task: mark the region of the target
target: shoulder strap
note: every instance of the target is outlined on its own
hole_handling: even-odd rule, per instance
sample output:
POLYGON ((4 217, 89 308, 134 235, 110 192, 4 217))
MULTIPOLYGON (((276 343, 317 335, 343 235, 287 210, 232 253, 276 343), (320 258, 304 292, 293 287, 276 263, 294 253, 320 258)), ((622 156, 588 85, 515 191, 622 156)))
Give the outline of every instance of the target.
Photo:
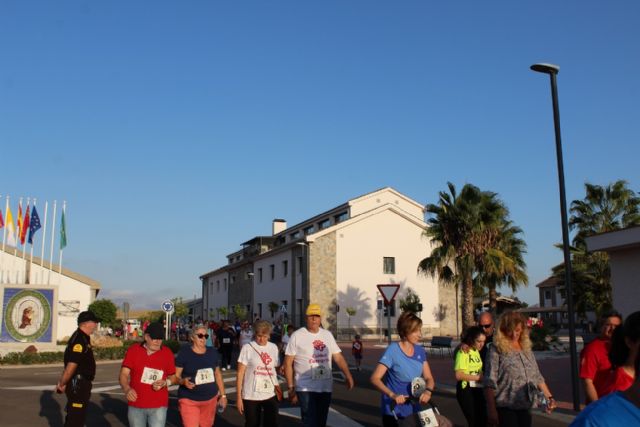
MULTIPOLYGON (((263 363, 266 369, 268 374, 269 374, 269 369, 267 365, 262 358, 260 352, 254 347, 253 347, 252 343, 249 343, 249 345, 258 355, 260 359, 263 363)), ((268 375, 273 385, 275 386, 275 384, 271 375, 268 375)))

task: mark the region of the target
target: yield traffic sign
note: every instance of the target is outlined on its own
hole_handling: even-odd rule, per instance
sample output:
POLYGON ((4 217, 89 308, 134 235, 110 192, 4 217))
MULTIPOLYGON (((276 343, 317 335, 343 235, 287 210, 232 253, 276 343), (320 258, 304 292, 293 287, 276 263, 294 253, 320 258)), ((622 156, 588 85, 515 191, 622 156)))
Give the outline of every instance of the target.
POLYGON ((383 297, 385 301, 385 305, 391 305, 395 298, 400 286, 399 284, 378 284, 377 287, 383 297))

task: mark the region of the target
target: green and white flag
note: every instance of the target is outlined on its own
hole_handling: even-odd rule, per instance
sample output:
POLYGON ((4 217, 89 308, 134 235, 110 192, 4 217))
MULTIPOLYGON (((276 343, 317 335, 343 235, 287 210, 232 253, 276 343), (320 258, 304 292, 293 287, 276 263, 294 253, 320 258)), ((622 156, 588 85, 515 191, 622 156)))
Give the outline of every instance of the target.
POLYGON ((65 216, 65 209, 63 209, 61 219, 60 240, 60 250, 63 250, 67 245, 66 227, 65 216))

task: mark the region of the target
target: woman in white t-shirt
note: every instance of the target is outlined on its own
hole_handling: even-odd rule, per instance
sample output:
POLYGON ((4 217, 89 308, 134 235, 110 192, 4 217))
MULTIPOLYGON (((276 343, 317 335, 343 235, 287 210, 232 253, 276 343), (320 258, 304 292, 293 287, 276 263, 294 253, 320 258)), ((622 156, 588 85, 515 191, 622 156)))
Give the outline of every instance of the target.
POLYGON ((279 364, 278 359, 278 346, 268 341, 273 327, 268 321, 259 320, 253 325, 254 339, 242 347, 238 358, 237 381, 237 410, 245 416, 245 427, 273 426, 277 427, 278 403, 274 390, 277 379, 276 369, 279 364))

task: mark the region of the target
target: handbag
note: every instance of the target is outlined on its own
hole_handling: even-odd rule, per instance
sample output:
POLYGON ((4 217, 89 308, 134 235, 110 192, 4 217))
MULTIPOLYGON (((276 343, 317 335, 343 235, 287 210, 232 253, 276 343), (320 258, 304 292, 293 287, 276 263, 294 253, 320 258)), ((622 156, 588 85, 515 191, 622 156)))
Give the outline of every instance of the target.
MULTIPOLYGON (((280 402, 283 400, 283 393, 281 388, 279 384, 274 382, 272 377, 273 376, 269 375, 270 380, 272 383, 274 387, 274 391, 277 401, 280 402)), ((263 362, 268 374, 269 370, 269 369, 267 365, 262 358, 258 350, 249 343, 251 347, 258 355, 263 362)))

